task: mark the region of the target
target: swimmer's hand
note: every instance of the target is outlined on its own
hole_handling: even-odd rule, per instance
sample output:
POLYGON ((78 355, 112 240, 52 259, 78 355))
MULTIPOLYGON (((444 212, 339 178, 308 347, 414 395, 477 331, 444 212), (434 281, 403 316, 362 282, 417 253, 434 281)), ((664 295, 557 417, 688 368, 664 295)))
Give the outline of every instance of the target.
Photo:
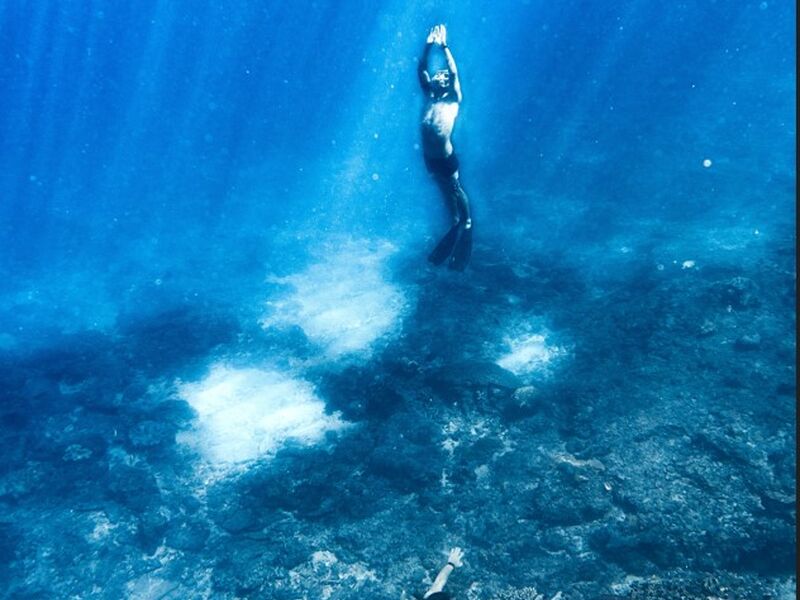
POLYGON ((438 25, 431 29, 427 37, 426 42, 427 44, 431 44, 438 43, 439 36, 438 35, 438 25))
POLYGON ((454 568, 461 567, 463 563, 462 562, 464 551, 459 547, 455 547, 450 550, 448 557, 448 563, 452 565, 454 568))
POLYGON ((437 44, 442 46, 446 45, 446 28, 442 23, 433 27, 430 31, 426 41, 429 44, 437 44))

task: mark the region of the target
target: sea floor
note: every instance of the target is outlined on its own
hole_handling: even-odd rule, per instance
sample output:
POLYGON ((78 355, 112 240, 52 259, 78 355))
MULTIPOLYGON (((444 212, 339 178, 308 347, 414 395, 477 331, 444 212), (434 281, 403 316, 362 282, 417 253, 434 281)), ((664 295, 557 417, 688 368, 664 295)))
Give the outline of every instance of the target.
MULTIPOLYGON (((593 600, 600 598, 795 598, 795 276, 793 231, 788 225, 769 229, 735 218, 679 229, 633 217, 618 236, 556 249, 509 226, 502 236, 477 236, 472 266, 464 275, 427 265, 426 248, 410 249, 385 240, 343 239, 319 244, 301 267, 257 274, 244 305, 200 301, 190 294, 104 317, 102 327, 51 329, 45 341, 27 345, 20 330, 3 333, 0 361, 4 397, 0 410, 0 587, 5 598, 253 598, 288 599, 409 598, 426 590, 452 545, 465 548, 465 566, 452 575, 447 589, 460 599, 593 600)), ((25 299, 4 297, 6 306, 25 307, 25 299)))

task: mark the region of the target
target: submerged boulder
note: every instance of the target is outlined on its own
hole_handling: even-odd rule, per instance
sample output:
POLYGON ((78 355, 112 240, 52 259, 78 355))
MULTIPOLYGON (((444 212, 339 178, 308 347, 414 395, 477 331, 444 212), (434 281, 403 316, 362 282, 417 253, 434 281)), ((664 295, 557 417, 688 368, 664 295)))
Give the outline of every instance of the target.
POLYGON ((166 531, 166 544, 171 547, 183 551, 196 552, 202 549, 210 534, 210 530, 207 524, 203 520, 193 517, 190 518, 180 517, 168 523, 166 531))
POLYGON ((466 361, 449 364, 429 374, 426 379, 429 384, 436 388, 443 389, 450 389, 454 388, 465 389, 492 387, 510 392, 522 386, 522 382, 517 376, 493 362, 485 361, 466 361))
POLYGON ((736 339, 734 346, 736 350, 743 351, 757 350, 761 345, 761 336, 757 333, 743 335, 736 339))
POLYGON ((150 448, 168 444, 173 442, 174 438, 174 427, 167 423, 150 420, 145 420, 138 423, 129 431, 128 436, 132 447, 137 449, 150 448))
POLYGON ((546 406, 546 402, 542 393, 537 387, 531 386, 523 386, 515 390, 503 407, 503 412, 506 417, 513 418, 522 418, 536 413, 541 409, 546 406))
POLYGON ((723 305, 731 306, 732 308, 740 310, 756 307, 760 304, 758 296, 758 289, 755 283, 750 279, 745 277, 737 276, 725 281, 717 281, 713 283, 711 287, 712 295, 723 305))

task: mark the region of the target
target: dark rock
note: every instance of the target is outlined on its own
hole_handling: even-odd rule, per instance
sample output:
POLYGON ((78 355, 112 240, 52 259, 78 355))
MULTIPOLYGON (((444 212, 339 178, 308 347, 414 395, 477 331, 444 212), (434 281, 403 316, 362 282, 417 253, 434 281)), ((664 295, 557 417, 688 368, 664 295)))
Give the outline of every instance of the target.
MULTIPOLYGON (((387 493, 386 482, 370 469, 354 466, 352 459, 343 452, 329 453, 320 450, 288 449, 278 454, 269 465, 257 472, 250 473, 239 481, 237 493, 246 496, 241 503, 257 510, 257 514, 279 511, 287 511, 310 520, 338 520, 364 517, 380 509, 380 502, 387 493)), ((226 505, 225 493, 233 500, 233 492, 223 485, 213 492, 212 516, 217 510, 223 513, 236 508, 226 505)))
POLYGON ((694 434, 691 439, 692 445, 703 452, 713 460, 724 464, 745 465, 753 465, 753 467, 758 468, 753 462, 757 457, 753 450, 748 444, 746 439, 738 438, 736 435, 717 430, 711 430, 694 434))
POLYGON ((331 410, 340 411, 345 419, 353 421, 368 419, 384 418, 400 408, 404 402, 404 398, 393 386, 390 379, 376 377, 374 370, 355 367, 349 367, 340 374, 327 374, 320 387, 321 394, 328 399, 328 405, 331 410))
POLYGON ((778 576, 793 572, 797 563, 796 515, 791 520, 763 518, 756 519, 754 523, 741 531, 732 544, 727 545, 727 553, 718 557, 717 564, 733 571, 757 572, 763 575, 778 576))
POLYGON ((387 371, 389 373, 395 378, 410 379, 415 377, 421 373, 421 365, 415 360, 406 357, 402 357, 395 360, 388 361, 386 365, 387 371))
MULTIPOLYGON (((267 593, 269 583, 280 580, 283 554, 279 549, 280 543, 275 543, 267 545, 250 541, 246 539, 237 539, 230 552, 217 555, 213 576, 214 590, 218 593, 225 593, 234 594, 238 597, 273 597, 271 588, 267 593)), ((289 568, 302 559, 298 558, 289 568)))
POLYGON ((666 567, 677 565, 680 558, 680 549, 675 549, 672 544, 664 545, 666 536, 656 530, 652 530, 641 524, 638 519, 628 519, 623 527, 613 523, 594 530, 589 537, 589 547, 609 561, 620 565, 629 572, 635 574, 644 574, 652 571, 655 565, 666 567))
POLYGON ((88 449, 82 446, 74 445, 64 449, 59 460, 55 465, 55 469, 46 485, 50 493, 55 494, 69 495, 73 501, 82 505, 95 503, 97 496, 102 494, 102 486, 107 481, 108 473, 107 463, 103 460, 99 460, 92 454, 87 456, 88 449))
POLYGON ((107 335, 94 331, 88 331, 83 333, 66 336, 49 348, 32 357, 32 364, 41 375, 53 382, 58 382, 69 386, 78 385, 97 376, 98 373, 120 373, 120 350, 107 335))
POLYGON ((114 465, 109 471, 108 491, 112 499, 134 510, 141 511, 159 501, 159 489, 153 474, 142 468, 123 465, 114 465))
POLYGON ((210 348, 233 339, 238 331, 237 323, 224 315, 197 310, 182 306, 170 310, 121 318, 120 333, 124 338, 123 346, 127 352, 127 360, 136 364, 137 368, 149 372, 163 372, 167 369, 176 367, 199 355, 207 353, 210 348))
POLYGON ((148 448, 170 443, 174 440, 174 427, 170 424, 149 420, 145 420, 138 423, 130 430, 128 434, 131 444, 135 448, 148 448))
POLYGON ((257 528, 258 522, 256 517, 255 510, 243 504, 235 498, 225 503, 216 510, 211 513, 211 517, 216 524, 230 533, 239 533, 253 530, 257 528))
POLYGON ((460 460, 466 462, 471 471, 481 465, 489 463, 495 455, 502 451, 503 447, 502 440, 492 436, 488 436, 479 439, 468 445, 459 447, 459 454, 460 460))
POLYGON ((57 475, 57 469, 52 464, 30 460, 25 467, 5 472, 0 479, 0 501, 15 503, 31 494, 40 494, 52 486, 52 481, 57 475))
POLYGON ((397 490, 403 493, 409 493, 433 485, 438 485, 438 481, 441 474, 441 460, 436 455, 432 455, 429 447, 408 443, 376 448, 371 457, 369 464, 370 472, 376 476, 386 480, 397 490))
POLYGON ((204 546, 210 532, 208 527, 204 521, 194 518, 187 518, 185 519, 176 519, 168 523, 165 536, 166 544, 178 550, 194 552, 201 550, 204 546))
POLYGON ((435 388, 448 390, 456 388, 495 387, 510 391, 522 386, 522 381, 515 375, 493 362, 479 361, 469 361, 458 363, 450 364, 428 375, 425 379, 435 388))
POLYGON ((728 600, 751 600, 755 598, 778 598, 770 594, 760 593, 756 591, 760 586, 743 575, 716 570, 711 573, 685 571, 656 578, 642 578, 631 582, 629 592, 623 597, 641 600, 661 600, 668 599, 683 600, 705 599, 728 600))
POLYGON ((159 509, 146 511, 139 519, 137 529, 137 538, 143 549, 146 553, 151 554, 162 544, 169 520, 159 509))
POLYGON ((735 342, 735 349, 742 351, 746 351, 757 350, 761 345, 761 336, 757 333, 740 336, 735 342))
POLYGON ((752 308, 758 306, 760 303, 757 295, 758 289, 755 283, 751 279, 744 277, 738 276, 725 281, 719 281, 712 284, 711 288, 712 292, 722 306, 730 306, 739 310, 752 308))
POLYGON ((537 488, 530 493, 530 518, 537 519, 549 524, 567 526, 591 522, 601 518, 612 509, 611 497, 605 486, 600 473, 592 466, 582 466, 577 468, 569 467, 548 472, 537 488))

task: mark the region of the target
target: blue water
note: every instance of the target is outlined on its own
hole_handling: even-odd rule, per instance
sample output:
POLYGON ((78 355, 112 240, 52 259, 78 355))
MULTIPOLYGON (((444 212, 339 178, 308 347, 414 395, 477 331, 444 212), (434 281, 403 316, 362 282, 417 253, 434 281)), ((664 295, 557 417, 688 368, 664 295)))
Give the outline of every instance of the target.
POLYGON ((338 2, 0 2, 0 367, 3 395, 0 417, 0 588, 8 598, 408 598, 425 592, 454 545, 465 548, 465 565, 452 574, 446 589, 459 598, 707 597, 795 597, 795 265, 796 119, 795 6, 784 2, 609 3, 516 1, 338 2), (425 258, 449 225, 446 207, 422 160, 419 125, 424 103, 415 71, 429 28, 445 22, 464 94, 453 139, 475 223, 473 259, 464 274, 431 266, 425 258))

